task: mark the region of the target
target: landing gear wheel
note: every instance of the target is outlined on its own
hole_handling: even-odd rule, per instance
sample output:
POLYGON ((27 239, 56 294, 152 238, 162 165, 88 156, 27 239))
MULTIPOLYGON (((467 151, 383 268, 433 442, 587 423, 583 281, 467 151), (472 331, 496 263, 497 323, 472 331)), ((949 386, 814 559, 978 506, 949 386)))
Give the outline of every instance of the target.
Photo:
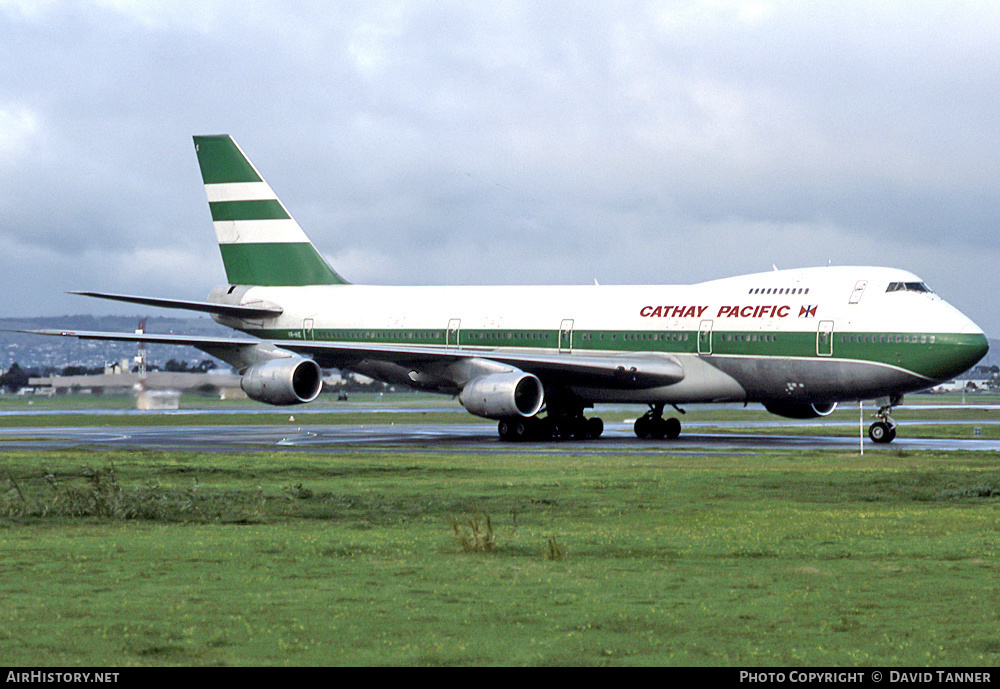
POLYGON ((601 418, 595 417, 586 420, 586 437, 589 439, 597 439, 602 435, 604 428, 604 424, 601 418))
POLYGON ((537 415, 529 418, 513 417, 498 420, 498 433, 501 441, 510 442, 537 441, 562 441, 572 439, 597 439, 603 434, 604 422, 598 417, 587 418, 582 415, 582 410, 554 415, 550 410, 549 415, 541 418, 537 415))
POLYGON ((651 405, 650 411, 635 421, 633 430, 638 438, 648 440, 659 440, 664 438, 673 439, 679 436, 681 429, 680 421, 673 417, 666 419, 662 418, 663 404, 651 405))
POLYGON ((869 437, 873 442, 881 444, 886 444, 892 441, 896 435, 896 427, 884 421, 878 421, 871 424, 869 431, 869 437))
POLYGON ((529 440, 533 433, 534 425, 531 419, 512 418, 510 419, 501 419, 498 423, 498 433, 501 441, 510 442, 515 442, 529 440))
POLYGON ((644 416, 637 419, 634 424, 634 431, 637 437, 646 440, 656 439, 655 419, 647 416, 644 416))
POLYGON ((895 396, 880 398, 876 401, 881 405, 876 415, 877 420, 869 426, 869 436, 873 442, 881 444, 890 443, 896 436, 897 425, 891 416, 892 408, 902 403, 903 399, 901 395, 895 395, 895 396))
POLYGON ((513 439, 517 441, 527 440, 529 438, 531 429, 529 419, 516 419, 511 423, 512 429, 513 439))
POLYGON ((671 417, 671 418, 664 420, 664 436, 669 439, 674 439, 678 437, 681 431, 681 423, 677 418, 671 417))
POLYGON ((564 420, 551 420, 546 424, 549 430, 547 438, 556 441, 560 441, 568 439, 570 437, 568 425, 564 420))

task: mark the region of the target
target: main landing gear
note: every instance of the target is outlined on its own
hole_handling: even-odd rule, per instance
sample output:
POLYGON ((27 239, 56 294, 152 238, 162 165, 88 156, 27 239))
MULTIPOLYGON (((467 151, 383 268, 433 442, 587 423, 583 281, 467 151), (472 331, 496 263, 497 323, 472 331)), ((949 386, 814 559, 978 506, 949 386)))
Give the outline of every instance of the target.
POLYGON ((870 425, 868 433, 871 440, 876 443, 885 444, 890 443, 896 436, 896 423, 890 415, 892 407, 902 403, 902 397, 896 395, 895 397, 879 400, 887 403, 880 406, 879 410, 875 416, 879 419, 870 425))
MULTIPOLYGON (((602 435, 604 428, 604 422, 598 417, 585 418, 583 414, 583 407, 575 407, 569 408, 549 409, 545 417, 535 416, 527 418, 517 417, 501 419, 498 423, 498 433, 501 441, 550 441, 596 439, 602 435)), ((657 440, 678 438, 681 430, 680 421, 675 417, 663 419, 664 403, 650 404, 649 411, 635 421, 634 428, 635 434, 641 439, 657 440)))
POLYGON ((502 441, 554 441, 574 439, 597 439, 603 434, 604 422, 598 417, 585 418, 581 409, 570 413, 554 414, 550 412, 544 419, 537 416, 526 418, 513 418, 501 419, 498 423, 498 433, 502 441))
POLYGON ((662 417, 664 407, 663 403, 650 404, 650 410, 644 415, 636 420, 634 424, 634 433, 641 439, 653 439, 657 440, 665 438, 673 439, 679 436, 681 428, 680 420, 673 417, 666 419, 662 417))

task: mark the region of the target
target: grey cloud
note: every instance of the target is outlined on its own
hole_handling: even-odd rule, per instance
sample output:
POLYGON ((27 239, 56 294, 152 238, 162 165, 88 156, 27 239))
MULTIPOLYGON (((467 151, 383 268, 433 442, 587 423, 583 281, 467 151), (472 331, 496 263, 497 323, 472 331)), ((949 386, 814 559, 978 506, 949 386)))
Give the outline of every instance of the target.
POLYGON ((62 313, 73 307, 40 276, 55 271, 72 286, 200 297, 222 277, 190 135, 227 132, 235 137, 320 248, 349 278, 386 283, 688 282, 813 261, 895 264, 916 271, 994 334, 1000 322, 977 296, 997 250, 1000 71, 1000 10, 980 3, 523 3, 145 3, 136 7, 112 3, 52 2, 31 13, 0 1, 0 154, 0 235, 37 265, 17 273, 13 315, 62 313), (198 266, 189 279, 171 279, 181 265, 198 266))

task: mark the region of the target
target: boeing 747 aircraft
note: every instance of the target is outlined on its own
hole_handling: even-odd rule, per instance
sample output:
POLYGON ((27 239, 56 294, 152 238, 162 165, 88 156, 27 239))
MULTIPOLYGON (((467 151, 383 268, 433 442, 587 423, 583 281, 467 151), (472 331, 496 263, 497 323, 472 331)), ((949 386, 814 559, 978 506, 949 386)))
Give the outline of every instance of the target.
POLYGON ((326 262, 235 142, 226 135, 193 137, 227 279, 202 302, 90 292, 79 294, 146 305, 201 311, 246 335, 235 338, 55 330, 31 331, 42 334, 194 346, 242 371, 242 389, 253 399, 278 406, 311 402, 321 393, 323 368, 345 369, 397 385, 456 396, 470 413, 497 421, 501 440, 595 438, 603 432, 603 421, 583 414, 596 403, 635 403, 649 408, 634 424, 636 436, 646 439, 674 438, 681 432, 678 418, 662 416, 666 407, 709 402, 762 403, 770 412, 795 419, 828 416, 838 403, 877 399, 878 413, 868 432, 873 442, 890 442, 897 432, 890 411, 906 394, 952 378, 979 362, 989 348, 982 330, 908 271, 876 267, 825 267, 775 271, 678 286, 370 286, 349 284, 326 262))

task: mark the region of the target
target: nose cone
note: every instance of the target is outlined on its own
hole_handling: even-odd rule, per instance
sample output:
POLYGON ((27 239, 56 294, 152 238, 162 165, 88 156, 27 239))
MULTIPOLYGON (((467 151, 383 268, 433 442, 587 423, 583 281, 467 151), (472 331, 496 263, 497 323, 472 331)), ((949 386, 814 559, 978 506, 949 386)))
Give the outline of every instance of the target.
POLYGON ((973 366, 986 356, 989 350, 989 343, 985 334, 981 332, 966 335, 968 342, 967 346, 969 361, 967 368, 971 368, 973 366))
POLYGON ((985 357, 989 350, 989 343, 985 333, 971 322, 958 336, 948 358, 948 374, 945 378, 952 378, 961 374, 974 366, 985 357))

